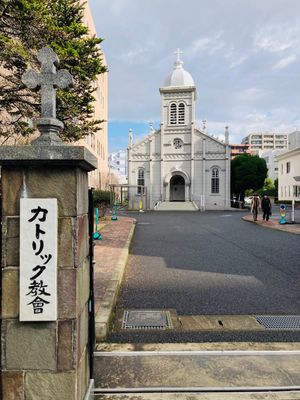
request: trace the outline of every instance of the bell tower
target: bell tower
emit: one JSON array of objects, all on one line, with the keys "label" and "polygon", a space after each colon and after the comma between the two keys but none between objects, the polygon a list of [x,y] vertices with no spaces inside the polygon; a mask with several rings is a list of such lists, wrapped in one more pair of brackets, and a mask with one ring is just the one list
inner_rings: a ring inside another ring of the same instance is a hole
[{"label": "bell tower", "polygon": [[[195,112],[196,88],[192,76],[183,67],[183,62],[180,57],[183,52],[178,49],[175,51],[176,57],[173,70],[165,80],[163,87],[160,88],[161,100],[161,174],[163,178],[169,170],[174,170],[178,167],[183,168],[190,178],[193,174],[193,137],[195,121]],[[162,185],[162,193],[165,192]]]}]

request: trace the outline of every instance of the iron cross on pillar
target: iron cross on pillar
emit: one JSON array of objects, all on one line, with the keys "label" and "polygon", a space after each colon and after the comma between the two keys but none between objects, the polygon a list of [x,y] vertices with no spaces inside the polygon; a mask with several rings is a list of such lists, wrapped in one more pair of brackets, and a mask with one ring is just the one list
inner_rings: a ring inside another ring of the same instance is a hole
[{"label": "iron cross on pillar", "polygon": [[31,70],[24,73],[22,77],[22,81],[29,89],[41,88],[41,117],[35,122],[42,135],[32,144],[44,144],[48,145],[55,144],[62,144],[62,142],[57,135],[58,131],[63,128],[63,123],[56,119],[56,88],[66,88],[72,84],[73,80],[71,75],[68,71],[64,69],[56,71],[56,68],[59,64],[59,59],[55,52],[50,47],[43,47],[38,53],[37,57],[41,65],[41,73]]}]

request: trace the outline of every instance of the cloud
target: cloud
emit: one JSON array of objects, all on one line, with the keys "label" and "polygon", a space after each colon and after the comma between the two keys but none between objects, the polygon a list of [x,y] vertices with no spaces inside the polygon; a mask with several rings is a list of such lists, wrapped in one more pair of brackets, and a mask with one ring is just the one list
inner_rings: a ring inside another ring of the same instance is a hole
[{"label": "cloud", "polygon": [[276,63],[273,67],[273,69],[283,69],[285,68],[296,61],[297,61],[297,59],[296,55],[292,55],[283,58]]},{"label": "cloud", "polygon": [[224,43],[218,40],[222,37],[223,33],[222,31],[219,31],[210,36],[205,37],[201,37],[193,41],[192,44],[188,47],[187,52],[187,53],[191,59],[192,58],[198,54],[199,52],[208,51],[210,55],[214,54],[217,51],[223,48],[224,47]]},{"label": "cloud", "polygon": [[248,101],[255,101],[260,98],[261,98],[267,94],[266,91],[260,88],[255,87],[251,87],[241,92],[240,97],[242,99]]},{"label": "cloud", "polygon": [[[239,66],[246,61],[249,57],[248,55],[243,55],[236,60],[232,62],[229,66],[230,69],[235,68]],[[226,53],[225,58],[228,58],[232,56],[232,54],[230,54],[230,56],[227,54]]]},{"label": "cloud", "polygon": [[254,42],[255,48],[271,52],[282,52],[286,50],[291,48],[297,44],[299,44],[299,29],[297,26],[293,27],[290,27],[282,25],[275,26],[269,25],[261,30],[255,35]]},{"label": "cloud", "polygon": [[144,48],[136,48],[136,49],[125,52],[122,53],[119,57],[121,61],[127,63],[132,64],[137,63],[143,60],[143,58],[142,56],[148,51]]},{"label": "cloud", "polygon": [[[224,127],[229,124],[232,141],[238,142],[253,130],[288,132],[299,126],[300,82],[298,78],[300,67],[300,0],[212,0],[208,2],[196,0],[153,0],[149,1],[133,0],[89,0],[99,36],[106,38],[101,46],[107,58],[109,71],[109,121],[122,121],[123,126],[128,122],[142,121],[147,125],[149,118],[159,122],[161,114],[161,103],[159,88],[167,75],[172,71],[175,59],[174,50],[179,46],[183,51],[184,68],[193,76],[197,89],[196,117],[200,122],[206,116],[208,131],[220,136],[224,135]],[[115,130],[114,141],[118,144],[118,139],[125,135],[127,142],[128,126],[124,130],[119,124]],[[148,130],[140,125],[134,134],[142,134]]]}]

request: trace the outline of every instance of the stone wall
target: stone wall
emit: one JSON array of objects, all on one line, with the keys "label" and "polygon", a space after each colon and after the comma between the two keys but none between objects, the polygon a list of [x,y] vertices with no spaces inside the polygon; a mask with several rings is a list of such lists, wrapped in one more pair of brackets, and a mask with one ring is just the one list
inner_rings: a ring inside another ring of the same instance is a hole
[{"label": "stone wall", "polygon": [[[89,384],[88,341],[89,262],[88,257],[88,187],[87,172],[77,167],[59,166],[50,160],[47,165],[26,167],[2,166],[3,219],[2,234],[2,324],[1,328],[2,340],[1,354],[2,358],[2,390],[4,400],[59,400],[83,400]],[[54,322],[19,322],[19,240],[19,207],[20,193],[23,181],[23,173],[25,173],[28,197],[39,198],[57,198],[59,215],[58,230],[58,320]]]}]

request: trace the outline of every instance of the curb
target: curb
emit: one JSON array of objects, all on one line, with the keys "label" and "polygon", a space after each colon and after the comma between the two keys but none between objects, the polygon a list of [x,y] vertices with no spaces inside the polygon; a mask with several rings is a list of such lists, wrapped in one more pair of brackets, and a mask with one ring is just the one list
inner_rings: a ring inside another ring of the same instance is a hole
[{"label": "curb", "polygon": [[245,216],[241,218],[247,222],[252,223],[263,228],[266,228],[275,230],[292,234],[299,235],[300,235],[300,230],[299,232],[287,229],[288,225],[285,226],[285,225],[264,225],[255,221],[251,219],[248,219],[247,216]]},{"label": "curb", "polygon": [[134,219],[129,235],[123,248],[120,256],[115,267],[115,269],[111,279],[107,287],[100,307],[98,311],[95,316],[95,328],[96,342],[101,342],[105,341],[109,331],[109,327],[113,312],[115,306],[117,301],[120,288],[123,278],[128,258],[130,245],[135,231],[136,222]]}]

